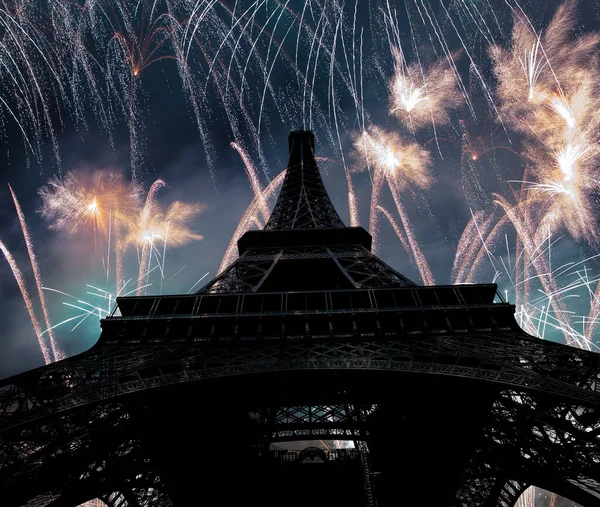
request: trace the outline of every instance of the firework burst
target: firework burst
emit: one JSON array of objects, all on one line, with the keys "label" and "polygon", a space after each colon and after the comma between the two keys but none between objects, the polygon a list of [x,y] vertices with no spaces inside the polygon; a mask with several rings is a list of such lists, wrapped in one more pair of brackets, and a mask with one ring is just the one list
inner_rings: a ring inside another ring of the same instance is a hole
[{"label": "firework burst", "polygon": [[[417,130],[430,125],[439,126],[450,123],[450,112],[462,104],[462,95],[457,82],[457,77],[445,57],[428,66],[416,64],[407,64],[402,52],[396,48],[392,48],[395,64],[395,74],[389,85],[390,91],[390,114],[394,115],[411,131]],[[456,59],[457,55],[451,55],[452,62]]]},{"label": "firework burst", "polygon": [[394,180],[401,191],[410,188],[428,189],[433,180],[430,172],[431,160],[429,152],[417,143],[405,140],[397,132],[386,132],[376,126],[354,137],[354,148],[358,159],[357,170],[371,169],[375,173],[379,172],[388,180]]},{"label": "firework burst", "polygon": [[95,236],[99,233],[106,237],[108,233],[108,225],[110,218],[117,219],[128,224],[139,207],[140,188],[125,181],[121,174],[109,170],[69,172],[64,178],[53,178],[38,191],[42,199],[41,215],[49,222],[50,230],[64,230],[73,234],[90,228]]},{"label": "firework burst", "polygon": [[[406,251],[412,258],[420,273],[423,282],[427,285],[434,284],[434,279],[429,266],[414,234],[413,228],[402,201],[401,194],[404,190],[426,189],[432,184],[432,178],[429,171],[431,160],[429,152],[416,143],[403,140],[400,135],[394,132],[386,132],[377,127],[373,127],[368,131],[364,131],[354,139],[355,156],[358,162],[356,167],[360,169],[371,168],[373,175],[373,188],[371,199],[370,229],[373,236],[374,245],[377,245],[378,218],[382,209],[380,205],[384,184],[387,183],[395,203],[405,234],[398,235],[403,244],[411,247]],[[400,229],[390,218],[389,213],[384,212],[396,232]]]},{"label": "firework burst", "polygon": [[568,1],[560,6],[546,30],[540,34],[536,33],[530,21],[522,14],[515,15],[510,49],[504,49],[498,45],[491,45],[490,52],[498,82],[497,93],[500,100],[500,111],[512,124],[513,128],[525,131],[530,127],[530,117],[541,106],[558,106],[563,97],[569,97],[584,83],[588,82],[600,39],[598,34],[592,33],[574,37],[575,15],[574,2]]},{"label": "firework burst", "polygon": [[[141,211],[137,213],[137,220],[133,220],[128,223],[129,231],[124,244],[136,247],[141,254],[137,285],[137,292],[139,296],[148,285],[148,276],[151,271],[152,258],[155,258],[161,272],[161,280],[164,275],[164,264],[167,247],[176,248],[187,244],[192,241],[200,241],[204,237],[193,232],[190,226],[191,222],[203,211],[204,206],[197,203],[192,204],[175,201],[165,209],[161,208],[160,204],[157,199],[160,189],[166,186],[165,182],[159,179],[152,184],[146,198],[145,203]],[[162,245],[162,252],[157,248]]]},{"label": "firework burst", "polygon": [[529,231],[538,242],[550,230],[555,233],[563,226],[574,239],[595,243],[598,239],[594,206],[599,182],[597,170],[600,152],[597,133],[600,122],[600,96],[597,51],[600,46],[600,36],[594,33],[574,36],[575,22],[573,2],[565,2],[557,11],[543,34],[536,34],[528,19],[521,15],[515,18],[510,51],[493,45],[491,53],[498,82],[499,109],[513,129],[524,134],[522,155],[532,165],[520,196],[521,203],[520,212],[529,215],[520,221],[528,224]]}]

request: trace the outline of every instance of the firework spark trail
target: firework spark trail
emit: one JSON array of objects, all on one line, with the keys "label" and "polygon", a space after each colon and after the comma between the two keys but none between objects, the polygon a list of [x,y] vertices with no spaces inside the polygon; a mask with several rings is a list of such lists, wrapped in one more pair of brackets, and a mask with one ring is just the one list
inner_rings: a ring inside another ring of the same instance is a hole
[{"label": "firework spark trail", "polygon": [[[518,307],[521,301],[527,303],[529,292],[528,274],[529,268],[526,257],[526,251],[522,241],[518,234],[516,234],[515,243],[515,250],[516,254],[515,263],[515,280],[524,280],[524,283],[518,284],[515,288],[515,303]],[[527,202],[527,188],[525,183],[522,183],[517,197],[515,196],[517,202],[522,203]],[[527,163],[524,168],[523,179],[528,178],[531,171],[531,166]],[[525,213],[524,218],[527,222],[527,228],[531,227],[529,214]]]},{"label": "firework spark trail", "polygon": [[[246,75],[249,63],[254,53],[262,34],[267,33],[268,35],[267,27],[271,19],[277,14],[279,14],[272,33],[275,33],[280,19],[285,10],[285,7],[274,9],[265,22],[264,22],[254,40],[245,62],[243,71],[241,72],[242,80],[240,87],[240,103],[243,100],[244,88],[246,80]],[[227,87],[231,80],[229,79],[231,67],[235,54],[235,48],[233,49],[227,73]],[[274,40],[273,36],[269,35],[268,37],[269,41],[268,51],[264,61],[264,68],[269,59],[269,55],[271,48],[271,44]],[[236,48],[243,35],[247,33],[244,29],[236,42]],[[254,22],[254,15],[249,21]],[[280,49],[282,44],[277,44]]]},{"label": "firework spark trail", "polygon": [[474,213],[464,229],[455,251],[455,257],[451,273],[451,277],[452,283],[468,283],[467,280],[471,271],[477,271],[478,263],[473,259],[479,259],[484,246],[479,244],[478,239],[478,231],[484,231],[486,238],[492,221],[495,219],[493,214],[487,216],[485,211],[481,210]]},{"label": "firework spark trail", "polygon": [[[319,54],[323,45],[322,42],[328,23],[325,17],[325,13],[323,10],[314,31],[306,64],[306,68],[304,74],[305,77],[302,95],[302,107],[303,129],[307,128],[306,100],[308,87],[309,87],[308,79],[311,59],[313,54],[315,43],[318,42],[315,59],[315,63],[313,67],[312,85],[310,87],[310,104],[308,109],[309,113],[308,128],[312,128],[312,106],[314,95],[315,83],[317,71],[317,63],[319,60]],[[322,31],[320,38],[317,38],[320,26]]]},{"label": "firework spark trail", "polygon": [[350,218],[350,226],[355,227],[360,225],[360,222],[358,210],[358,203],[354,188],[350,171],[347,169],[345,169],[345,173],[347,185],[348,201],[349,210]]},{"label": "firework spark trail", "polygon": [[64,354],[57,346],[52,328],[52,324],[48,310],[46,300],[42,288],[43,287],[41,274],[34,250],[32,241],[29,232],[25,218],[15,193],[9,183],[9,189],[16,209],[25,243],[32,268],[35,282],[43,314],[46,327],[48,331],[48,338],[51,348],[54,360],[59,360],[64,358]]},{"label": "firework spark trail", "polygon": [[[60,1],[53,4],[53,11],[55,15],[51,16],[52,23],[51,28],[56,40],[55,46],[59,62],[64,62],[63,67],[64,80],[72,94],[72,107],[76,122],[82,125],[87,125],[86,106],[90,104],[93,112],[103,130],[107,133],[110,144],[114,147],[114,141],[112,129],[114,121],[109,105],[105,101],[101,82],[94,71],[97,64],[95,59],[87,48],[85,39],[86,17],[87,13],[93,13],[93,8],[89,10],[89,5],[81,6],[71,2],[64,2]],[[84,99],[90,98],[89,102]],[[89,21],[93,25],[93,21]],[[89,95],[85,92],[89,91]]]},{"label": "firework spark trail", "polygon": [[[585,263],[598,256],[594,256],[575,263],[568,263],[556,269],[551,275],[555,279],[568,277],[573,279],[561,286],[558,292],[549,294],[543,291],[539,291],[541,295],[525,302],[517,313],[517,318],[521,318],[522,324],[526,326],[529,333],[544,339],[547,326],[569,336],[574,343],[579,343],[581,347],[589,350],[599,347],[586,339],[586,324],[589,320],[584,316],[578,316],[571,312],[572,320],[581,319],[575,323],[582,324],[582,332],[578,331],[567,322],[563,314],[559,313],[551,314],[549,310],[554,299],[559,299],[563,301],[570,298],[579,298],[581,294],[573,294],[573,292],[583,289],[590,291],[590,285],[598,282],[599,278],[591,280],[584,278],[581,274],[581,269],[575,269],[583,264],[583,271],[587,272]],[[539,279],[536,274],[531,279]],[[525,283],[523,279],[520,283]]]},{"label": "firework spark trail", "polygon": [[590,309],[588,315],[588,325],[584,333],[586,339],[590,342],[593,340],[594,334],[599,322],[600,318],[600,283],[598,283],[594,292],[592,296],[591,301]]},{"label": "firework spark trail", "polygon": [[[36,51],[41,57],[45,65],[49,69],[52,76],[57,78],[56,72],[35,40],[19,22],[4,9],[0,9],[0,22],[5,30],[5,35],[9,34],[12,41],[16,45],[18,55],[9,55],[12,62],[16,67],[17,64],[13,58],[17,56],[20,63],[25,68],[28,79],[32,84],[37,98],[41,107],[45,127],[48,131],[57,165],[60,168],[61,163],[59,150],[47,98],[42,89],[41,81],[43,74],[37,75],[33,69],[35,64],[27,53],[26,48],[29,44],[33,45]],[[7,50],[6,45],[2,44],[3,50]],[[40,144],[40,137],[38,134],[38,148]],[[37,133],[42,133],[40,128]]]},{"label": "firework spark trail", "polygon": [[[450,67],[455,75],[458,85],[462,92],[464,99],[473,118],[476,118],[475,110],[470,98],[467,90],[461,80],[460,75],[453,58],[453,53],[449,48],[446,40],[442,33],[441,28],[431,6],[427,7],[423,0],[420,0],[422,6],[418,6],[417,0],[415,0],[415,5],[424,12],[426,16]],[[495,107],[491,92],[472,57],[464,41],[453,22],[453,21],[442,2],[442,6],[460,41],[462,47],[469,59],[473,69],[480,80],[482,86],[485,91],[486,97],[490,105],[495,109]]]},{"label": "firework spark trail", "polygon": [[[90,317],[97,317],[100,319],[111,314],[113,306],[116,301],[116,296],[110,292],[90,284],[84,286],[94,291],[86,291],[86,294],[95,298],[100,298],[106,304],[106,308],[95,302],[87,301],[81,298],[60,290],[49,287],[42,287],[43,290],[59,294],[71,299],[74,303],[62,301],[63,305],[77,310],[84,313],[69,317],[53,325],[51,329],[55,329],[68,323],[73,321],[77,321],[71,331],[75,330],[86,320]],[[130,278],[121,289],[121,293],[116,295],[125,297],[131,295],[137,291],[137,286],[130,290],[126,290],[126,288],[132,280]],[[149,273],[143,273],[145,278],[161,266],[155,266],[150,269]],[[181,267],[168,281],[181,271]],[[143,290],[152,284],[142,286]],[[41,333],[46,334],[49,330],[47,329]],[[134,285],[137,285],[138,280],[134,280]]]},{"label": "firework spark trail", "polygon": [[[244,116],[252,133],[266,174],[266,164],[260,143],[258,142],[265,97],[268,89],[274,101],[275,107],[279,108],[279,103],[270,79],[270,75],[276,61],[274,61],[269,72],[266,72],[266,67],[267,61],[263,61],[261,57],[257,53],[256,60],[260,71],[265,77],[265,84],[261,100],[259,111],[258,128],[256,128],[248,115],[244,111]],[[240,31],[240,35],[236,41],[232,51],[231,60],[235,58],[237,63],[237,47],[242,38],[249,38],[247,29],[248,25],[255,23],[255,16],[262,2],[256,1],[246,12],[242,17],[254,7],[254,11],[247,22]],[[224,37],[209,67],[209,72],[206,77],[205,91],[214,73],[215,62],[219,60],[221,51],[226,45],[227,40],[233,33],[235,27],[240,23],[242,18],[240,17],[231,27]],[[226,92],[232,82],[230,74],[231,66],[231,62],[227,70],[224,74],[224,80],[226,84],[225,92],[219,91],[222,95],[225,108],[230,119],[230,125],[236,138],[240,137],[239,133],[236,126],[236,121],[231,121],[227,96]],[[243,86],[245,79],[246,69],[242,74],[242,86],[240,90],[235,92],[242,107]],[[278,43],[278,48],[277,55],[282,50],[283,45]],[[273,37],[265,31],[268,36],[269,41],[273,43]],[[290,24],[286,37],[292,27]]]},{"label": "firework spark trail", "polygon": [[114,222],[114,238],[115,260],[115,291],[117,295],[121,295],[121,290],[124,286],[124,264],[123,259],[125,252],[124,238],[125,234],[125,226],[121,220],[115,219]]},{"label": "firework spark trail", "polygon": [[468,264],[464,263],[466,270],[466,276],[464,276],[464,283],[474,283],[475,274],[486,256],[494,268],[498,272],[490,249],[498,239],[503,229],[510,220],[505,214],[500,218],[492,228],[494,217],[493,214],[481,224],[475,220],[471,239],[475,245],[479,245],[479,248],[474,250],[476,256],[471,258]]},{"label": "firework spark trail", "polygon": [[151,186],[146,197],[145,203],[140,218],[141,227],[144,235],[141,239],[142,243],[142,252],[139,264],[138,282],[136,295],[142,295],[142,286],[147,284],[147,276],[144,276],[148,271],[147,267],[150,261],[151,247],[150,243],[154,238],[153,234],[147,235],[148,224],[152,218],[154,209],[156,205],[155,200],[160,189],[166,186],[163,180],[157,179]]},{"label": "firework spark trail", "polygon": [[200,278],[196,281],[196,283],[185,293],[189,294],[197,287],[199,283],[207,277],[209,273],[207,272]]},{"label": "firework spark trail", "polygon": [[373,177],[370,203],[369,226],[369,231],[372,236],[372,252],[377,255],[379,248],[379,211],[380,213],[379,205],[382,199],[382,195],[386,179],[383,171],[375,171]]},{"label": "firework spark trail", "polygon": [[[509,204],[504,197],[496,194],[496,203],[501,207],[508,217],[517,232],[530,259],[531,264],[535,270],[546,293],[551,294],[560,291],[555,281],[551,276],[551,272],[545,259],[541,256],[533,257],[537,249],[532,239],[533,235],[527,230],[523,221],[515,207]],[[561,301],[553,299],[552,305],[556,314],[565,316],[565,323],[570,329],[571,325],[567,316],[568,314]],[[572,337],[564,333],[568,344],[572,345],[574,343],[581,348],[584,344],[578,340],[573,341]]]},{"label": "firework spark trail", "polygon": [[410,252],[411,248],[407,237],[403,229],[395,220],[391,214],[387,209],[380,205],[376,206],[378,211],[384,214],[396,234],[400,240],[402,245],[406,252]]},{"label": "firework spark trail", "polygon": [[[167,185],[163,180],[158,179],[152,185],[149,190],[143,207],[138,219],[130,224],[129,234],[125,242],[129,245],[133,245],[141,251],[139,258],[139,266],[137,284],[137,295],[142,295],[144,288],[148,286],[148,277],[151,270],[153,254],[163,277],[164,259],[167,247],[172,248],[183,246],[191,241],[199,241],[204,237],[191,231],[190,222],[205,208],[200,204],[196,203],[190,204],[174,201],[166,210],[162,209],[157,200],[159,190]],[[158,249],[155,242],[162,242],[163,248],[163,254]]]},{"label": "firework spark trail", "polygon": [[43,334],[38,320],[35,314],[34,307],[29,295],[23,276],[16,263],[12,255],[3,243],[0,240],[0,248],[12,271],[14,277],[18,285],[35,333],[37,338],[40,349],[44,358],[45,364],[53,362],[51,352],[44,340]]},{"label": "firework spark trail", "polygon": [[[538,279],[543,288],[542,295],[538,301],[530,299],[525,288],[523,291],[523,304],[516,305],[518,309],[517,315],[526,331],[544,339],[546,326],[548,325],[564,334],[567,342],[589,350],[593,345],[586,335],[585,322],[590,320],[582,316],[583,332],[576,331],[572,325],[570,314],[565,310],[564,302],[572,291],[584,287],[591,293],[590,285],[597,282],[578,279],[565,285],[558,284],[558,277],[567,275],[578,266],[594,258],[589,258],[579,262],[560,266],[553,271],[550,264],[551,247],[557,240],[551,241],[549,236],[536,245],[527,241],[522,242],[524,250],[517,255],[514,268],[517,276],[512,276],[503,259],[499,258],[516,294],[524,287]],[[455,258],[455,269],[464,271],[469,268],[466,278],[466,283],[473,283],[473,278],[483,259],[490,256],[489,246],[494,243],[502,228],[509,220],[514,220],[516,216],[523,220],[528,215],[505,213],[493,227],[494,220],[487,219],[477,225],[467,226],[457,250],[464,251],[466,247],[463,242],[468,242],[471,236],[471,243],[480,244],[475,260],[473,262],[473,252],[459,263]],[[518,239],[523,233],[524,223],[514,225],[519,234]],[[534,267],[534,274],[528,275],[529,267]],[[547,303],[540,309],[538,305],[543,301]],[[549,313],[550,306],[554,308],[554,314]],[[522,264],[522,270],[519,275],[519,268]],[[522,263],[518,261],[522,256]]]},{"label": "firework spark trail", "polygon": [[419,271],[422,281],[424,285],[434,285],[435,281],[428,263],[420,247],[416,238],[411,224],[400,197],[400,190],[396,180],[388,178],[388,183],[399,215],[410,247],[410,252],[406,253],[411,253],[415,263]]},{"label": "firework spark trail", "polygon": [[[343,22],[343,13],[340,5],[336,1],[332,2],[333,13],[329,15],[335,19],[330,22],[327,15],[327,2],[320,6],[320,15],[316,28],[312,29],[304,20],[304,9],[300,16],[288,7],[289,1],[285,5],[276,0],[277,4],[288,12],[298,23],[298,36],[296,40],[298,46],[301,29],[304,28],[311,40],[311,46],[304,75],[304,84],[302,114],[304,124],[306,129],[306,94],[310,64],[315,42],[319,41],[313,69],[313,78],[311,90],[311,97],[309,111],[309,129],[312,129],[312,121],[314,90],[315,81],[321,49],[330,62],[330,67],[334,68],[352,97],[358,109],[357,97],[350,70],[349,65],[345,65],[349,75],[346,76],[341,65],[335,60],[336,47],[338,32]],[[336,26],[333,38],[333,48],[328,47],[324,42],[327,26],[335,22]],[[330,69],[330,81],[328,91],[332,86],[332,72]],[[284,52],[282,39],[278,49]],[[320,38],[318,34],[320,24],[323,28]],[[331,94],[328,92],[328,102],[331,107]],[[264,92],[261,101],[261,113],[264,100]],[[291,24],[283,40],[290,33]],[[347,63],[347,56],[344,48],[344,58]],[[294,65],[296,72],[300,72],[298,67]],[[309,6],[312,12],[312,2],[309,2]],[[342,34],[342,47],[345,47]],[[267,75],[270,76],[273,66]],[[296,55],[296,62],[299,60]]]},{"label": "firework spark trail", "polygon": [[[120,98],[120,105],[128,124],[130,140],[130,163],[134,182],[137,182],[142,172],[144,141],[144,124],[141,120],[141,76],[144,70],[154,63],[166,59],[177,60],[178,52],[165,52],[166,42],[171,40],[173,34],[179,26],[172,18],[169,12],[160,12],[156,10],[156,1],[148,13],[146,1],[142,3],[138,14],[138,2],[133,12],[128,9],[129,3],[120,0],[114,3],[119,16],[114,16],[112,7],[102,8],[95,5],[92,8],[100,8],[111,30],[106,30],[111,36],[105,46],[106,52],[105,58],[109,85],[115,92],[112,96]],[[92,30],[93,37],[106,36],[103,30]]]},{"label": "firework spark trail", "polygon": [[[206,88],[211,78],[218,92],[226,113],[234,139],[240,139],[242,135],[238,125],[239,121],[233,107],[236,102],[251,135],[253,143],[257,150],[266,177],[270,179],[268,167],[256,127],[243,101],[243,95],[248,67],[248,62],[242,71],[238,63],[237,49],[243,37],[252,47],[247,58],[255,56],[254,63],[257,67],[260,74],[266,75],[266,65],[259,53],[254,51],[259,39],[252,40],[246,27],[250,24],[258,26],[260,34],[265,33],[271,42],[276,43],[289,64],[293,66],[297,73],[301,74],[283,48],[282,44],[276,42],[273,36],[263,27],[256,23],[253,13],[248,23],[241,30],[240,36],[232,50],[230,64],[234,59],[240,70],[242,81],[238,89],[231,77],[231,65],[227,66],[220,55],[222,45],[214,57],[210,55],[203,43],[204,39],[193,36],[204,57],[205,61],[212,62],[209,66],[209,73],[204,87],[197,87],[199,91],[194,91],[194,86],[189,75],[188,66],[180,65],[180,71],[186,78],[182,77],[189,92],[193,95],[206,98]],[[191,100],[199,131],[205,145],[211,176],[214,180],[213,166],[208,147],[210,140],[207,135],[207,127],[204,117],[207,111],[200,111],[195,98]],[[232,26],[228,29],[220,26],[217,30],[224,40],[232,34],[234,29],[240,22],[225,5],[226,10],[232,15]],[[280,106],[271,83],[267,81],[270,92],[275,102],[276,107]],[[228,91],[231,87],[235,96],[235,100],[231,101]],[[187,58],[178,57],[183,61]],[[225,88],[221,82],[225,81]],[[217,63],[219,68],[214,68]]]},{"label": "firework spark trail", "polygon": [[[246,231],[250,229],[260,213],[260,205],[255,196],[242,216],[226,250],[216,274],[219,275],[233,263],[237,257],[237,242]],[[271,201],[278,192],[283,182],[287,170],[282,170],[267,186],[263,193],[264,198],[267,202]]]},{"label": "firework spark trail", "polygon": [[268,204],[263,194],[263,191],[257,171],[243,146],[237,142],[232,142],[231,145],[238,153],[242,159],[249,180],[255,197],[258,203],[261,216],[264,223],[266,223],[269,217],[269,211]]},{"label": "firework spark trail", "polygon": [[[351,174],[347,167],[344,155],[339,126],[337,112],[338,107],[334,90],[334,75],[335,61],[334,57],[336,49],[336,45],[338,29],[341,25],[342,16],[340,16],[339,23],[336,27],[336,32],[334,38],[334,45],[331,53],[330,72],[330,83],[331,97],[333,105],[334,121],[342,162],[347,182],[348,203],[350,215],[350,226],[359,226],[359,220],[358,209],[356,203],[356,199]],[[352,89],[355,105],[357,105],[357,98]],[[358,106],[357,108],[357,115],[358,113]]]},{"label": "firework spark trail", "polygon": [[[275,66],[278,57],[282,49],[282,45],[279,45],[268,72],[266,76],[260,103],[258,123],[257,130],[257,134],[260,134],[261,130],[262,120],[264,109],[264,105],[268,89],[271,93],[271,96],[275,96],[271,82],[271,75]],[[282,44],[284,43],[290,33],[293,26],[291,23],[282,40]],[[278,101],[275,101],[275,105],[278,106]]]},{"label": "firework spark trail", "polygon": [[[51,329],[55,329],[77,319],[77,321],[71,331],[76,329],[86,320],[91,316],[97,317],[100,319],[109,315],[111,311],[110,304],[116,300],[114,296],[108,292],[90,285],[85,285],[97,291],[101,292],[101,294],[90,292],[88,290],[87,294],[95,297],[99,297],[107,300],[107,310],[94,303],[89,302],[65,292],[49,287],[43,287],[43,290],[57,293],[67,297],[75,301],[75,303],[62,302],[63,305],[77,310],[83,313],[67,318],[55,324]],[[49,332],[49,328],[43,332],[45,333]]]}]

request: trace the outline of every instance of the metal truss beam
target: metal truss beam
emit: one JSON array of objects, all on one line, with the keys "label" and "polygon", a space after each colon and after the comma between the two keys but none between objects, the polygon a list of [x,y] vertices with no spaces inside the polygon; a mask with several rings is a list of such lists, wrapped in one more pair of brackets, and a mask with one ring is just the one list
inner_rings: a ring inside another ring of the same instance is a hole
[{"label": "metal truss beam", "polygon": [[409,287],[415,284],[379,259],[363,246],[335,247],[313,247],[270,249],[257,248],[248,250],[223,272],[200,290],[197,294],[207,294],[257,292],[271,273],[277,262],[296,260],[314,260],[331,259],[340,271],[348,280],[353,287],[358,289],[373,288]]}]

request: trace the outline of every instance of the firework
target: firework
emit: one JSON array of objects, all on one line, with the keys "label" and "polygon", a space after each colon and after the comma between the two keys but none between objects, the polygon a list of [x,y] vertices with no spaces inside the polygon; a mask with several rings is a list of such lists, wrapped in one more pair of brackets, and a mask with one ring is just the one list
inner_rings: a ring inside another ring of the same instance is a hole
[{"label": "firework", "polygon": [[258,173],[246,151],[243,146],[236,142],[232,142],[231,145],[238,153],[243,160],[247,176],[252,188],[254,195],[258,202],[262,219],[265,224],[268,220],[269,216],[269,211],[267,203],[264,197],[263,192]]},{"label": "firework", "polygon": [[115,282],[118,292],[123,283],[122,260],[125,245],[124,240],[139,210],[141,193],[139,185],[127,183],[121,174],[108,170],[99,170],[91,172],[83,171],[71,172],[62,178],[52,178],[47,185],[38,190],[42,200],[41,214],[49,223],[50,230],[64,230],[70,233],[83,233],[91,230],[96,248],[100,239],[107,241],[107,265],[110,254],[110,230],[113,234],[113,244],[115,255]]},{"label": "firework", "polygon": [[42,279],[41,274],[34,251],[32,242],[24,215],[16,196],[10,184],[9,189],[15,205],[29,257],[33,272],[34,278],[40,301],[52,354],[55,360],[61,360],[65,355],[58,349],[52,329],[52,324],[48,310],[45,296],[42,290]]},{"label": "firework", "polygon": [[[133,181],[137,182],[143,171],[143,154],[145,145],[144,130],[141,75],[151,65],[164,59],[177,60],[177,51],[171,51],[169,46],[173,39],[174,34],[180,27],[170,12],[169,3],[162,3],[142,1],[135,4],[125,1],[119,0],[105,5],[101,2],[92,8],[101,11],[95,15],[103,15],[108,22],[107,34],[112,34],[106,44],[106,55],[108,83],[115,96],[121,97],[120,106],[127,121],[130,135],[130,158]],[[96,32],[104,36],[104,32],[99,32],[95,26]]]},{"label": "firework", "polygon": [[[413,259],[420,272],[423,282],[428,285],[434,283],[433,276],[414,234],[413,229],[401,200],[400,194],[407,189],[427,189],[431,184],[432,178],[429,172],[431,161],[429,152],[416,143],[403,140],[397,133],[387,133],[376,127],[355,137],[354,146],[358,163],[357,168],[372,168],[373,175],[373,189],[371,197],[371,231],[376,246],[378,228],[377,219],[384,183],[387,183],[392,195],[404,229],[404,234],[399,237],[403,243],[411,247],[406,251]],[[392,223],[395,231],[399,229]]]},{"label": "firework", "polygon": [[575,19],[573,2],[565,2],[559,8],[545,31],[540,34],[536,33],[530,21],[521,13],[515,16],[513,25],[511,46],[508,51],[497,45],[491,45],[490,52],[498,82],[497,93],[500,99],[500,111],[511,123],[512,127],[525,131],[529,128],[529,120],[541,106],[562,109],[562,116],[567,118],[567,123],[575,123],[570,117],[569,108],[563,101],[574,94],[576,90],[589,83],[590,73],[594,71],[595,53],[600,42],[600,35],[593,33],[574,37]]},{"label": "firework", "polygon": [[19,288],[37,338],[39,346],[46,364],[53,362],[52,353],[45,342],[40,324],[35,314],[33,303],[30,297],[22,274],[12,255],[5,245],[0,240],[0,248],[11,269]]},{"label": "firework", "polygon": [[139,222],[134,226],[130,237],[132,243],[136,243],[139,247],[158,239],[166,243],[171,247],[175,248],[183,246],[192,241],[198,241],[204,238],[203,236],[192,231],[190,227],[190,222],[199,214],[203,211],[204,207],[202,204],[194,203],[190,204],[177,201],[169,205],[165,211],[161,210],[155,202],[152,215],[142,212]]},{"label": "firework", "polygon": [[574,37],[575,20],[572,2],[567,2],[560,7],[544,33],[540,35],[535,33],[528,19],[523,16],[516,16],[512,34],[512,46],[509,52],[493,45],[491,52],[495,64],[494,68],[499,82],[498,91],[501,111],[510,122],[510,126],[526,135],[523,154],[534,167],[530,172],[534,179],[527,181],[527,193],[523,196],[533,204],[525,209],[532,214],[539,225],[537,237],[551,227],[553,232],[563,225],[575,239],[597,240],[592,199],[598,188],[597,163],[600,152],[596,140],[600,117],[597,113],[600,103],[600,95],[597,84],[599,79],[596,51],[600,45],[600,37],[596,34],[587,34]]},{"label": "firework", "polygon": [[[429,125],[440,126],[450,123],[450,112],[462,104],[462,96],[457,83],[457,77],[445,57],[444,58],[428,66],[416,64],[407,64],[402,52],[396,48],[392,48],[395,64],[395,71],[394,76],[390,83],[390,114],[395,115],[408,129],[413,131]],[[455,60],[457,55],[451,55],[451,61]]]},{"label": "firework", "polygon": [[431,163],[429,152],[416,143],[404,140],[395,132],[386,132],[377,127],[373,127],[368,131],[364,131],[354,139],[354,146],[360,163],[356,165],[359,170],[370,168],[375,172],[381,172],[387,180],[395,180],[400,190],[413,189],[426,189],[432,184],[432,178],[429,170]]},{"label": "firework", "polygon": [[[265,225],[259,218],[262,213],[262,205],[258,201],[256,195],[247,208],[242,216],[226,250],[218,269],[217,274],[222,272],[233,263],[237,256],[237,242],[245,232],[253,228],[259,228]],[[262,195],[267,203],[272,200],[276,196],[280,189],[287,171],[284,170],[275,177],[265,189]]]},{"label": "firework", "polygon": [[[126,241],[126,245],[132,245],[141,250],[140,264],[138,276],[137,295],[143,294],[144,287],[148,287],[148,276],[152,259],[156,257],[161,273],[161,280],[164,275],[164,261],[167,247],[180,247],[192,241],[198,241],[204,238],[200,235],[195,233],[190,229],[190,222],[203,211],[204,206],[197,203],[189,204],[176,201],[163,210],[157,200],[159,190],[166,186],[165,182],[159,179],[152,184],[146,198],[143,208],[137,215],[138,220],[129,222],[129,231]],[[162,245],[163,251],[159,251],[157,245]]]},{"label": "firework", "polygon": [[95,237],[98,233],[107,238],[109,217],[128,223],[135,212],[139,207],[139,200],[140,192],[139,187],[126,183],[123,177],[118,173],[108,170],[90,172],[84,171],[70,172],[63,178],[53,178],[38,191],[42,201],[41,214],[49,223],[50,230],[64,230],[71,233],[75,233],[87,229],[91,229]]}]

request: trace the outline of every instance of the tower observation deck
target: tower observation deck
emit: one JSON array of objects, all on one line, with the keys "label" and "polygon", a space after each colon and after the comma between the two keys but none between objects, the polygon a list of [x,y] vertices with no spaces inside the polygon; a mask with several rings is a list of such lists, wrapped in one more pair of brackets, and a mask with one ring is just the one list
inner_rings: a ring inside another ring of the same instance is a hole
[{"label": "tower observation deck", "polygon": [[600,355],[531,337],[521,330],[514,319],[514,306],[501,300],[495,284],[419,286],[371,253],[371,235],[361,227],[345,227],[327,194],[315,160],[315,141],[312,132],[300,131],[289,135],[289,163],[280,194],[264,230],[248,231],[238,241],[239,258],[195,294],[117,298],[118,311],[101,321],[102,332],[98,343],[82,354],[0,381],[0,506],[73,507],[97,497],[111,507],[219,505],[319,505],[372,506],[420,505],[480,507],[511,506],[529,484],[545,488],[585,506],[600,506]]}]

